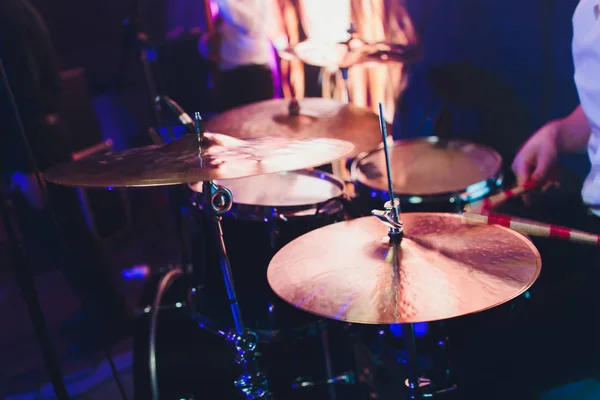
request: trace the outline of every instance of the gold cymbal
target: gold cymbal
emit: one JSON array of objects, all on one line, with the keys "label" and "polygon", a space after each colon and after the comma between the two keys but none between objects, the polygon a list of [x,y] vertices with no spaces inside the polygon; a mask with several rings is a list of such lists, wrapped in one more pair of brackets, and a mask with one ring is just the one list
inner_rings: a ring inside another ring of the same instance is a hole
[{"label": "gold cymbal", "polygon": [[[376,149],[382,140],[378,116],[370,110],[324,98],[305,98],[298,101],[300,110],[298,115],[293,115],[289,113],[290,100],[282,99],[276,99],[259,102],[229,110],[210,119],[206,125],[210,131],[219,132],[241,139],[262,137],[266,136],[295,139],[328,138],[345,140],[355,144],[355,149],[350,156]],[[388,132],[392,131],[388,124]]]},{"label": "gold cymbal", "polygon": [[199,157],[199,147],[196,135],[187,135],[169,144],[161,146],[147,146],[119,152],[113,152],[92,156],[76,161],[56,166],[45,172],[44,177],[47,181],[66,186],[94,188],[115,187],[139,187],[173,185],[221,179],[232,179],[271,173],[304,169],[326,164],[344,157],[351,153],[354,147],[350,142],[332,139],[311,139],[263,138],[248,140],[240,140],[222,134],[206,133],[204,138],[202,157]]},{"label": "gold cymbal", "polygon": [[493,225],[475,226],[464,224],[460,215],[436,213],[404,213],[402,217],[405,235],[400,245],[391,245],[387,236],[388,228],[375,217],[367,217],[326,226],[304,235],[288,244],[274,256],[268,268],[267,277],[272,288],[282,299],[305,311],[332,319],[356,323],[375,324],[410,323],[442,320],[485,310],[509,301],[525,291],[536,281],[541,269],[541,259],[537,250],[527,238],[507,228]]}]

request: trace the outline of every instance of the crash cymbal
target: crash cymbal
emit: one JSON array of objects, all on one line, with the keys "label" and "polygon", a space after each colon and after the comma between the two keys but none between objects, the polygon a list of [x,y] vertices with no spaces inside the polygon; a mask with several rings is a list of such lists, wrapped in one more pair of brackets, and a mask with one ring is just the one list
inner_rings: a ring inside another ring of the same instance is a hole
[{"label": "crash cymbal", "polygon": [[169,144],[161,146],[149,146],[118,152],[112,152],[89,157],[52,168],[43,174],[46,180],[60,185],[89,188],[158,186],[191,183],[221,179],[231,179],[271,173],[304,169],[326,164],[344,157],[352,151],[354,146],[348,142],[332,139],[303,139],[271,138],[267,137],[249,140],[240,140],[222,134],[206,133],[201,159],[199,155],[197,135],[187,135]]},{"label": "crash cymbal", "polygon": [[495,225],[475,226],[464,224],[460,215],[436,213],[404,213],[402,217],[405,235],[400,245],[389,245],[388,228],[375,217],[366,217],[327,226],[304,235],[285,246],[275,256],[269,265],[267,275],[270,286],[282,299],[305,311],[332,319],[357,323],[374,324],[411,323],[446,319],[485,310],[513,299],[532,285],[540,273],[541,261],[539,253],[527,238],[506,228]]},{"label": "crash cymbal", "polygon": [[[219,132],[242,139],[262,137],[266,136],[295,139],[324,138],[339,139],[349,141],[355,145],[355,151],[348,156],[352,157],[360,153],[373,150],[381,143],[381,137],[378,116],[369,110],[325,98],[306,98],[298,100],[299,108],[299,115],[294,115],[289,112],[290,100],[282,99],[276,99],[264,101],[236,108],[217,115],[207,122],[207,127],[210,131]],[[392,131],[388,125],[388,132]]]},{"label": "crash cymbal", "polygon": [[288,60],[297,59],[309,65],[331,69],[348,68],[358,65],[372,67],[383,64],[392,63],[404,63],[411,62],[417,59],[419,55],[417,49],[413,46],[404,45],[388,42],[367,43],[357,38],[353,38],[347,43],[334,43],[311,39],[299,43],[293,47],[280,50],[279,54],[282,59]]},{"label": "crash cymbal", "polygon": [[393,64],[413,62],[419,58],[419,53],[417,49],[413,47],[391,43],[383,42],[366,44],[362,51],[357,51],[347,53],[340,65],[341,68],[348,68],[359,65],[364,67],[371,68],[384,64]]}]

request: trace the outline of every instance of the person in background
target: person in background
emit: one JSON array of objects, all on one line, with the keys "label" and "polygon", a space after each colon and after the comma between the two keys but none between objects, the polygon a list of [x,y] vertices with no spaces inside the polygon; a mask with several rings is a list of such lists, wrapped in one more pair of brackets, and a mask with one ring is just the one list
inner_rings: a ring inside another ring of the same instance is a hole
[{"label": "person in background", "polygon": [[[597,340],[600,334],[598,284],[600,280],[600,249],[565,241],[532,238],[542,257],[543,272],[532,288],[530,299],[516,304],[515,310],[509,313],[510,317],[488,327],[487,333],[476,332],[481,339],[475,339],[469,344],[471,356],[462,364],[465,399],[527,399],[540,398],[541,393],[568,383],[580,382],[580,385],[567,385],[561,389],[565,399],[600,398],[600,387],[598,380],[600,369],[600,345]],[[547,123],[531,136],[521,148],[513,160],[512,168],[519,184],[531,181],[545,182],[558,162],[561,155],[588,152],[591,168],[585,181],[574,184],[567,179],[561,179],[562,188],[531,197],[522,211],[509,210],[508,212],[549,223],[600,234],[600,5],[597,0],[580,0],[573,15],[572,53],[575,73],[574,79],[581,103],[567,116]]]},{"label": "person in background", "polygon": [[[62,91],[60,74],[52,42],[42,17],[28,0],[1,0],[0,5],[0,59],[6,73],[7,82],[0,76],[0,183],[11,198],[27,246],[31,240],[45,243],[56,263],[62,266],[63,274],[82,304],[82,311],[63,327],[63,331],[71,337],[71,349],[79,354],[83,351],[96,350],[109,345],[127,334],[132,325],[132,315],[126,311],[124,298],[117,290],[104,254],[87,225],[75,190],[46,183],[48,196],[59,226],[57,230],[36,175],[55,164],[70,161],[72,152],[61,120],[60,109]],[[8,83],[12,91],[36,165],[31,161],[30,153],[19,127],[7,89]]]},{"label": "person in background", "polygon": [[200,42],[200,50],[203,55],[216,63],[217,72],[214,77],[215,88],[220,110],[226,110],[250,103],[266,100],[274,97],[274,77],[271,67],[274,56],[273,47],[270,40],[272,5],[272,0],[212,0],[218,9],[214,32],[208,37],[203,37]]}]

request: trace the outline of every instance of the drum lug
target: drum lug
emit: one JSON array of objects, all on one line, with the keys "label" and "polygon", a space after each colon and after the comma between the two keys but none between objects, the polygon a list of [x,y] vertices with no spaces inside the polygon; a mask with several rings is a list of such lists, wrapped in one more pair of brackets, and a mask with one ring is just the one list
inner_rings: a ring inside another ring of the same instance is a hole
[{"label": "drum lug", "polygon": [[288,222],[288,219],[285,215],[281,214],[277,214],[276,217],[277,220],[284,222]]}]

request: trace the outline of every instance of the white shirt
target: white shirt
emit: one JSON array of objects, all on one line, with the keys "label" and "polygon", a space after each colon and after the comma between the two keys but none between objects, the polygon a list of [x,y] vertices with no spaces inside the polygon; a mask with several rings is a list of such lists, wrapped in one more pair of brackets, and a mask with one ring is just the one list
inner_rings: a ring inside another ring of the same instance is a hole
[{"label": "white shirt", "polygon": [[269,30],[271,21],[269,0],[214,0],[219,9],[219,13],[223,20],[223,25],[219,28],[222,36],[222,41],[220,49],[221,69],[226,70],[245,65],[260,65],[269,64],[273,55],[271,44],[269,40]]},{"label": "white shirt", "polygon": [[[592,130],[588,148],[588,153],[591,163],[591,170],[583,186],[582,195],[584,202],[591,205],[600,205],[600,0],[581,0],[576,9],[573,16],[573,30],[574,30],[572,47],[575,70],[575,79],[581,106],[588,120]],[[600,208],[593,213],[600,215]]]},{"label": "white shirt", "polygon": [[302,26],[308,40],[315,41],[327,44],[333,43],[344,42],[350,38],[348,32],[351,22],[351,4],[350,0],[300,0]]}]

